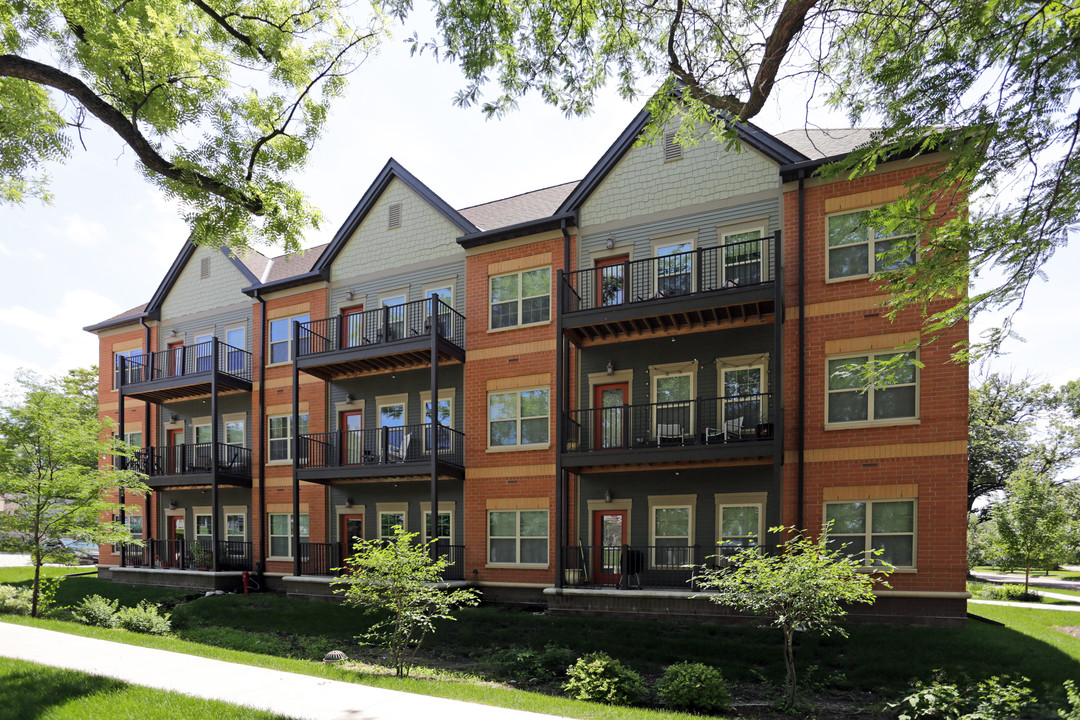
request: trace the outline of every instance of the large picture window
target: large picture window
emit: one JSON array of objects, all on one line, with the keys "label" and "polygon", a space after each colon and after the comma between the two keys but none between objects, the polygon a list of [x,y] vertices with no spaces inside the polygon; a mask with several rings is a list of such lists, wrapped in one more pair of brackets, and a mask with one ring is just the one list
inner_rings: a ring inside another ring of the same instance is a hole
[{"label": "large picture window", "polygon": [[542,445],[549,443],[549,415],[550,409],[549,392],[547,388],[490,393],[488,397],[489,411],[489,447],[496,447]]},{"label": "large picture window", "polygon": [[[293,322],[307,323],[311,319],[308,313],[287,318],[283,318],[270,321],[270,342],[269,355],[270,364],[289,362],[295,355],[292,345]],[[302,330],[297,349],[300,354],[307,353],[309,339]]]},{"label": "large picture window", "polygon": [[[292,438],[291,425],[293,420],[291,415],[268,417],[269,453],[269,461],[282,461],[291,460]],[[303,435],[308,433],[308,415],[304,413],[299,415],[299,434]]]},{"label": "large picture window", "polygon": [[[828,395],[827,420],[828,424],[914,419],[918,417],[918,370],[913,361],[915,357],[914,353],[893,353],[872,353],[828,359]],[[886,385],[866,390],[862,387],[865,370],[872,364],[889,361],[901,356],[905,359],[903,363]]]},{"label": "large picture window", "polygon": [[[880,565],[886,562],[897,567],[915,567],[915,500],[883,500],[827,503],[825,507],[825,521],[829,523],[828,536],[829,545],[850,555],[861,557],[864,565]],[[871,554],[880,549],[880,554]]]},{"label": "large picture window", "polygon": [[547,322],[550,318],[551,268],[540,268],[490,278],[490,328],[496,329]]},{"label": "large picture window", "polygon": [[[893,230],[876,229],[867,224],[871,210],[861,210],[854,212],[830,216],[828,220],[828,279],[832,280],[867,276],[873,273],[891,269],[914,262],[914,234],[907,228],[899,227]],[[910,253],[899,259],[894,254],[907,247],[911,247]]]},{"label": "large picture window", "polygon": [[489,563],[544,565],[548,564],[548,510],[493,510],[488,513],[488,522]]},{"label": "large picture window", "polygon": [[[281,513],[279,514],[269,514],[268,519],[270,546],[270,555],[274,557],[293,558],[293,515],[289,513]],[[299,524],[300,542],[309,542],[309,525],[307,512],[299,515],[300,526]]]}]

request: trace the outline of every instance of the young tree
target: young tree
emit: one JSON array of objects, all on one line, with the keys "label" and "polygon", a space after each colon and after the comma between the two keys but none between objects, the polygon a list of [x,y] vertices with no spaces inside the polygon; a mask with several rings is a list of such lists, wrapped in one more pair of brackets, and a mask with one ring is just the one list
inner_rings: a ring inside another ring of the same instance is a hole
[{"label": "young tree", "polygon": [[[769,532],[789,532],[788,538],[781,543],[777,554],[763,553],[754,548],[744,549],[734,556],[730,568],[702,569],[694,580],[702,587],[718,591],[706,596],[713,602],[755,615],[782,631],[784,639],[785,683],[785,706],[794,707],[797,702],[797,678],[793,647],[795,631],[812,631],[827,635],[837,632],[846,638],[847,632],[838,622],[846,613],[845,604],[875,602],[874,585],[889,586],[885,581],[865,572],[863,556],[846,556],[842,548],[834,547],[824,532],[815,540],[795,528],[776,527]],[[877,575],[889,574],[891,567],[884,565],[875,569]]]},{"label": "young tree", "polygon": [[208,241],[243,248],[256,237],[296,251],[304,231],[321,217],[287,177],[302,168],[325,123],[331,101],[344,92],[346,77],[384,36],[382,15],[376,8],[364,22],[353,19],[359,6],[343,0],[130,0],[109,3],[74,0],[6,3],[0,14],[0,201],[19,202],[32,195],[48,199],[43,168],[47,162],[66,159],[72,150],[72,132],[88,127],[90,117],[117,135],[131,149],[147,177],[173,199],[179,200],[196,242]]},{"label": "young tree", "polygon": [[117,470],[98,461],[101,457],[130,453],[130,449],[112,439],[107,424],[85,415],[85,399],[65,388],[66,379],[41,379],[24,371],[17,376],[17,389],[0,409],[0,493],[8,499],[6,511],[0,515],[0,548],[9,551],[30,553],[33,562],[32,615],[37,616],[42,564],[49,562],[73,563],[76,555],[62,543],[66,540],[99,543],[130,540],[128,530],[117,523],[104,521],[118,506],[107,498],[117,486],[133,494],[148,492],[137,472]]},{"label": "young tree", "polygon": [[1015,567],[1025,567],[1025,594],[1029,589],[1031,568],[1050,568],[1060,561],[1065,550],[1066,532],[1069,520],[1064,508],[1064,500],[1061,490],[1051,478],[1041,473],[1030,463],[1024,463],[1007,480],[1002,498],[993,504],[991,513],[997,528],[1001,549]]},{"label": "young tree", "polygon": [[[1067,99],[1080,86],[1080,66],[1071,61],[1080,33],[1071,5],[1016,0],[988,3],[947,0],[704,0],[598,0],[587,5],[563,0],[486,2],[436,0],[437,38],[422,40],[414,35],[415,47],[459,63],[467,80],[456,101],[465,106],[480,103],[490,116],[513,109],[519,97],[533,90],[569,114],[588,113],[600,88],[612,81],[626,98],[666,77],[650,103],[654,131],[682,112],[682,137],[691,141],[703,121],[734,142],[731,123],[755,118],[772,95],[796,84],[847,113],[854,123],[868,117],[884,125],[866,147],[830,170],[846,176],[862,176],[896,153],[919,155],[945,146],[949,151],[933,169],[911,182],[907,199],[876,212],[871,221],[913,226],[927,250],[882,276],[889,281],[894,312],[911,306],[928,312],[928,337],[983,310],[1022,307],[1025,292],[1080,216],[1080,115]],[[1011,332],[1011,317],[982,340],[981,352],[995,352]],[[993,267],[1004,279],[981,292],[966,293],[970,278],[984,275]],[[412,0],[384,0],[402,18],[412,10]],[[968,209],[967,195],[987,201]],[[1008,183],[1018,183],[1011,198],[1002,192]],[[492,84],[497,90],[488,100],[481,95]],[[912,249],[895,248],[899,259]]]},{"label": "young tree", "polygon": [[345,562],[344,586],[334,591],[345,594],[345,603],[388,612],[389,617],[373,626],[363,638],[387,646],[396,676],[407,676],[419,647],[427,633],[435,631],[435,620],[451,620],[453,611],[460,607],[478,604],[478,596],[473,589],[448,589],[440,586],[443,572],[449,564],[444,556],[431,557],[430,548],[416,542],[417,534],[404,532],[400,526],[395,526],[393,538],[383,541],[357,539],[352,555]]}]

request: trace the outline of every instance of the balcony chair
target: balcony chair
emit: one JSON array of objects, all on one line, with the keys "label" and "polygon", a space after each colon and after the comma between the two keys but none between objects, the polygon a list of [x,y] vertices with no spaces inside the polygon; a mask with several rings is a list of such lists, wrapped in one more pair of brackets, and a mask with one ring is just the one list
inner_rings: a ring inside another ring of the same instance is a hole
[{"label": "balcony chair", "polygon": [[[644,569],[645,563],[645,553],[641,550],[630,548],[622,552],[621,575],[619,582],[619,588],[629,589],[632,587],[636,589],[642,589],[641,574]],[[631,579],[633,583],[631,586]]]},{"label": "balcony chair", "polygon": [[407,458],[408,449],[411,439],[412,433],[406,433],[403,438],[402,443],[398,446],[389,446],[387,451],[389,460],[395,462],[404,462]]},{"label": "balcony chair", "polygon": [[706,428],[705,435],[705,440],[706,444],[711,444],[715,442],[719,439],[723,442],[727,442],[733,439],[741,439],[743,431],[744,419],[742,416],[725,421],[722,428]]},{"label": "balcony chair", "polygon": [[677,423],[669,424],[657,424],[657,446],[674,444],[683,445],[685,441],[685,436],[682,425]]}]

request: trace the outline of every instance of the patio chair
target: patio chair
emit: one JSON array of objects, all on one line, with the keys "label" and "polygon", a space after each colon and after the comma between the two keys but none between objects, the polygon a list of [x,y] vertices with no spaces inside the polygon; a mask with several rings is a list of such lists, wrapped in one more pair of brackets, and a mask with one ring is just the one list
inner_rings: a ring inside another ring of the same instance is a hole
[{"label": "patio chair", "polygon": [[657,445],[673,444],[684,445],[684,435],[682,426],[678,423],[664,424],[657,424]]},{"label": "patio chair", "polygon": [[403,462],[407,459],[407,455],[412,433],[406,433],[403,438],[399,446],[390,446],[388,449],[388,455],[390,460],[396,462]]}]

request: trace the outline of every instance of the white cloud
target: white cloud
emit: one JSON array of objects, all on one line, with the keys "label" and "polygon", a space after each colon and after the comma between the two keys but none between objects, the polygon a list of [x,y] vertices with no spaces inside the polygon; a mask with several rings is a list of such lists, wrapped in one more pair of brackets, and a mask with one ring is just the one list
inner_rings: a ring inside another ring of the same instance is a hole
[{"label": "white cloud", "polygon": [[50,311],[43,312],[18,305],[0,308],[0,325],[7,326],[4,335],[12,341],[12,347],[20,347],[20,358],[0,354],[0,377],[11,377],[17,367],[26,367],[50,374],[59,374],[76,367],[86,366],[96,363],[98,355],[98,340],[94,335],[84,332],[81,328],[101,321],[123,310],[117,303],[91,290],[75,289],[64,294],[59,305]]},{"label": "white cloud", "polygon": [[99,249],[107,234],[106,228],[99,222],[87,220],[78,214],[70,214],[65,217],[65,224],[63,235],[65,240],[77,246],[94,250]]}]

